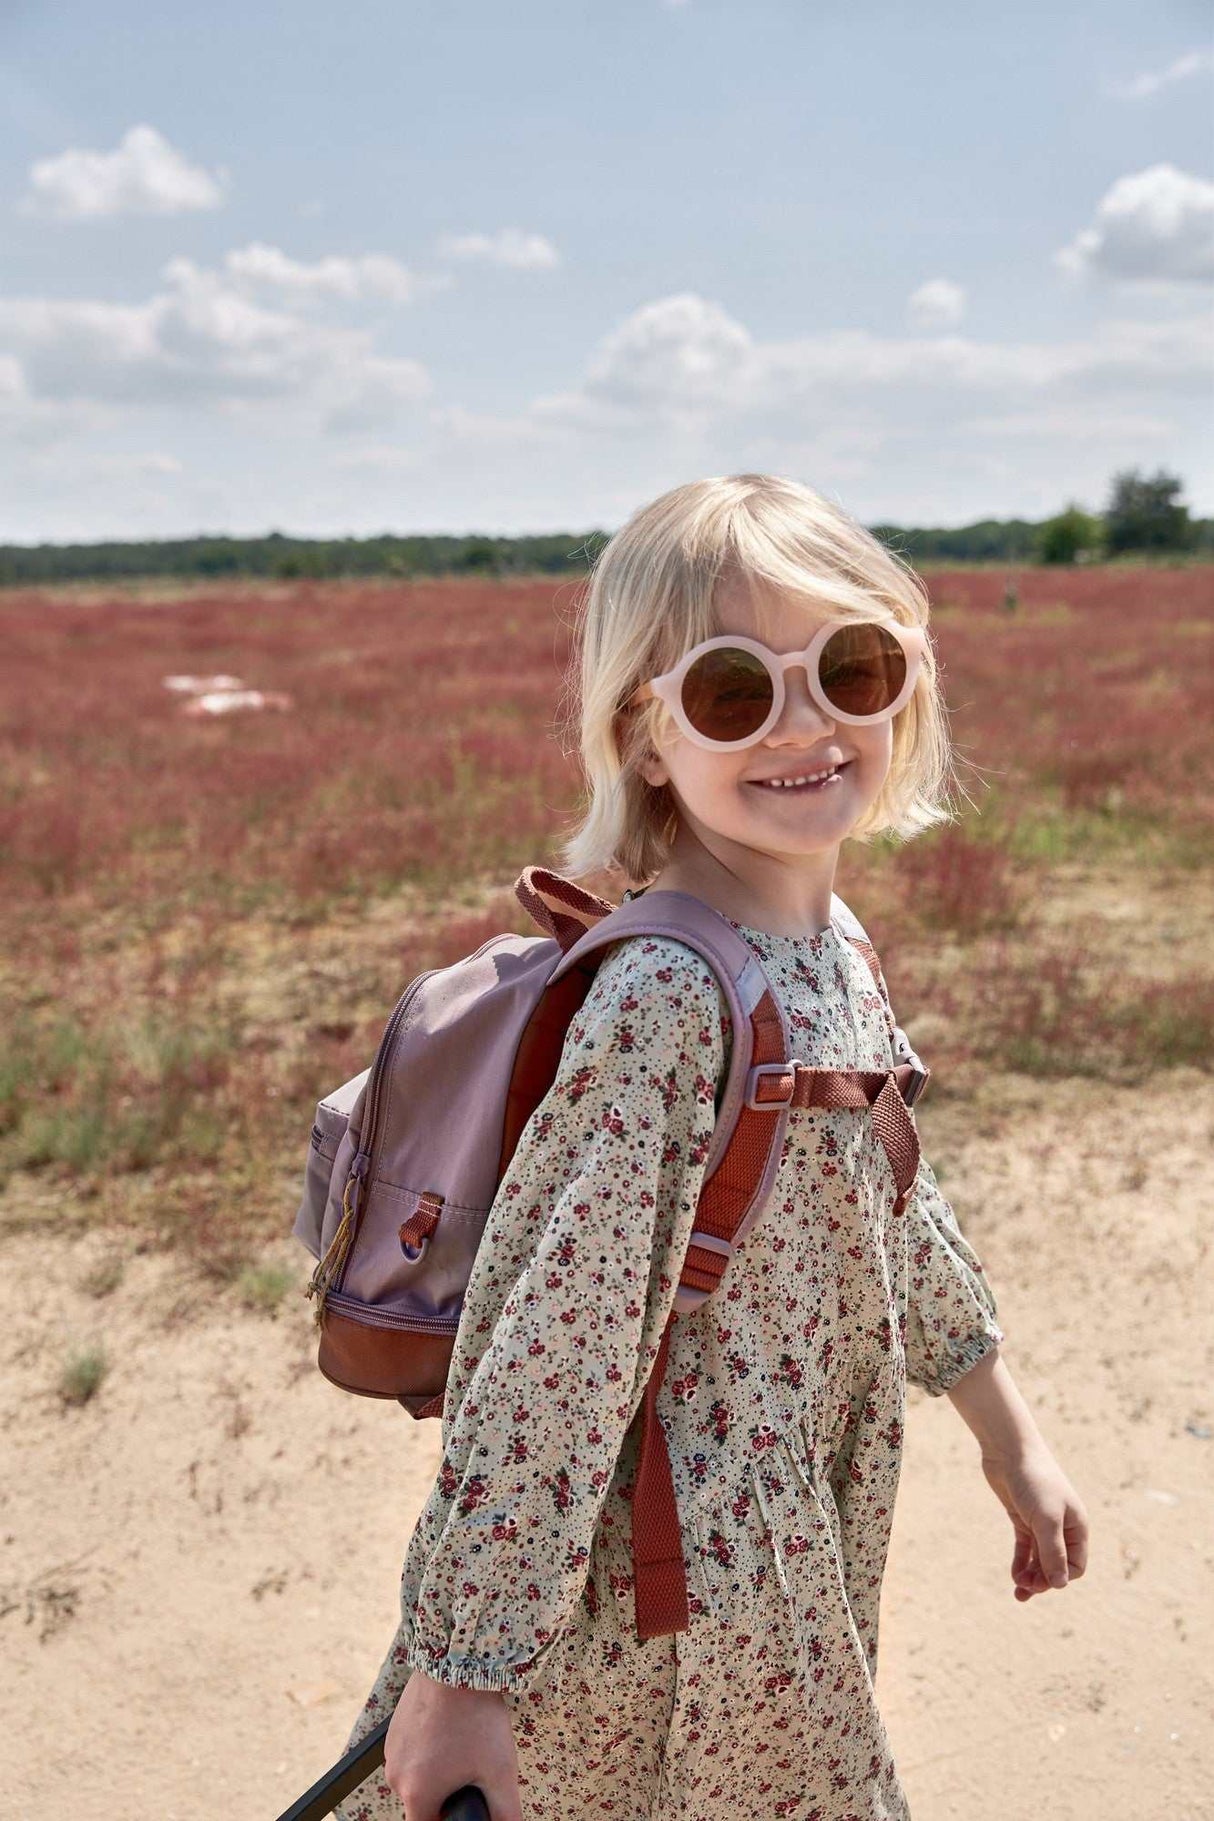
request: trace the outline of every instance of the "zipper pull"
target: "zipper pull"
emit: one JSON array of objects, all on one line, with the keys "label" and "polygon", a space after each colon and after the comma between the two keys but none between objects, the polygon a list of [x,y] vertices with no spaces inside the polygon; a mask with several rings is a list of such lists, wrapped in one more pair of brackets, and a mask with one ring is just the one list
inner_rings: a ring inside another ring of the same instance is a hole
[{"label": "zipper pull", "polygon": [[353,1236],[365,1178],[370,1162],[369,1154],[360,1150],[352,1161],[343,1194],[343,1210],[341,1219],[328,1248],[316,1267],[305,1293],[306,1297],[318,1297],[315,1319],[317,1327],[322,1324],[326,1295],[339,1276],[345,1262]]}]

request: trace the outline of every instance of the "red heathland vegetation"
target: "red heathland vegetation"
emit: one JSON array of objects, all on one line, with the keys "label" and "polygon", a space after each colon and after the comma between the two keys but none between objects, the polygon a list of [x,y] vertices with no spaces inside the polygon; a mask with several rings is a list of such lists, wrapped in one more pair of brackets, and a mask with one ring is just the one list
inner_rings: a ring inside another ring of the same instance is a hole
[{"label": "red heathland vegetation", "polygon": [[[524,864],[553,862],[556,836],[576,815],[581,778],[558,735],[576,585],[546,580],[220,587],[153,599],[137,591],[19,591],[0,597],[6,660],[0,672],[0,879],[5,905],[0,1172],[62,1166],[104,1183],[116,1172],[197,1165],[194,1207],[270,1163],[289,1174],[309,1098],[365,1063],[394,997],[415,970],[466,951],[500,928],[529,928],[510,888]],[[961,819],[914,842],[845,849],[838,883],[878,939],[892,981],[941,1017],[931,1060],[996,1056],[1037,1073],[1207,1057],[1214,995],[1208,974],[1142,981],[1093,949],[1089,931],[1040,921],[1061,868],[1100,865],[1114,878],[1192,877],[1210,861],[1214,705],[1209,568],[1024,570],[1008,605],[1006,572],[946,570],[926,574],[962,786]],[[209,714],[166,680],[220,676],[268,696],[275,709]],[[410,915],[369,973],[364,962],[371,909],[409,900]],[[316,988],[293,981],[292,955],[325,952],[336,1012],[316,1010]]]}]

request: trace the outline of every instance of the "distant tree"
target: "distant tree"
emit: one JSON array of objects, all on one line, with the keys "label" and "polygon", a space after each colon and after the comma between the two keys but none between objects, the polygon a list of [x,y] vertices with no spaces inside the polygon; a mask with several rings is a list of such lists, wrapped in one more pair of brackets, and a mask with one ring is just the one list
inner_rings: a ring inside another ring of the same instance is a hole
[{"label": "distant tree", "polygon": [[205,575],[230,575],[240,570],[240,553],[236,541],[229,538],[217,537],[198,541],[195,562],[198,572]]},{"label": "distant tree", "polygon": [[1109,504],[1105,514],[1106,541],[1111,554],[1137,550],[1185,550],[1191,543],[1191,531],[1188,508],[1177,500],[1184,483],[1161,468],[1152,479],[1133,469],[1120,472],[1113,477]]},{"label": "distant tree", "polygon": [[1045,564],[1073,564],[1081,552],[1092,550],[1100,544],[1102,533],[1100,520],[1082,509],[1078,504],[1071,502],[1061,513],[1043,523],[1039,530],[1038,559]]},{"label": "distant tree", "polygon": [[467,572],[486,574],[493,574],[498,569],[498,553],[494,542],[486,538],[469,538],[460,555],[458,567]]}]

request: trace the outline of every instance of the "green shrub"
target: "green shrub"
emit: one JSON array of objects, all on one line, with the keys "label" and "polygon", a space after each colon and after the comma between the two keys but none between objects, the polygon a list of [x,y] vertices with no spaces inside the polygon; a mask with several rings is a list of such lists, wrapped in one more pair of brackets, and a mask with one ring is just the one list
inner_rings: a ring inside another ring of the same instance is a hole
[{"label": "green shrub", "polygon": [[99,1341],[76,1349],[69,1357],[61,1373],[57,1386],[59,1397],[64,1405],[79,1406],[89,1401],[94,1395],[108,1372],[109,1364],[103,1345]]},{"label": "green shrub", "polygon": [[236,1292],[246,1308],[269,1314],[275,1313],[286,1294],[296,1285],[296,1272],[277,1264],[247,1265],[236,1278]]}]

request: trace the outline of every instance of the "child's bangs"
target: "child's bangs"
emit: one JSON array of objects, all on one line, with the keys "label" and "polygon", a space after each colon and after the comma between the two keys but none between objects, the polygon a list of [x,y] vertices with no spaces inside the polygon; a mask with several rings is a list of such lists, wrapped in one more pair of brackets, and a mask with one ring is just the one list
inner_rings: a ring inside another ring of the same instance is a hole
[{"label": "child's bangs", "polygon": [[815,620],[828,613],[833,617],[869,620],[884,614],[903,623],[918,623],[921,617],[912,605],[911,590],[890,585],[900,580],[882,550],[876,563],[863,543],[842,540],[831,527],[815,524],[784,502],[769,499],[743,501],[729,514],[721,566],[747,577],[753,587],[752,598],[757,620],[764,621],[766,608],[776,594],[798,601]]}]

